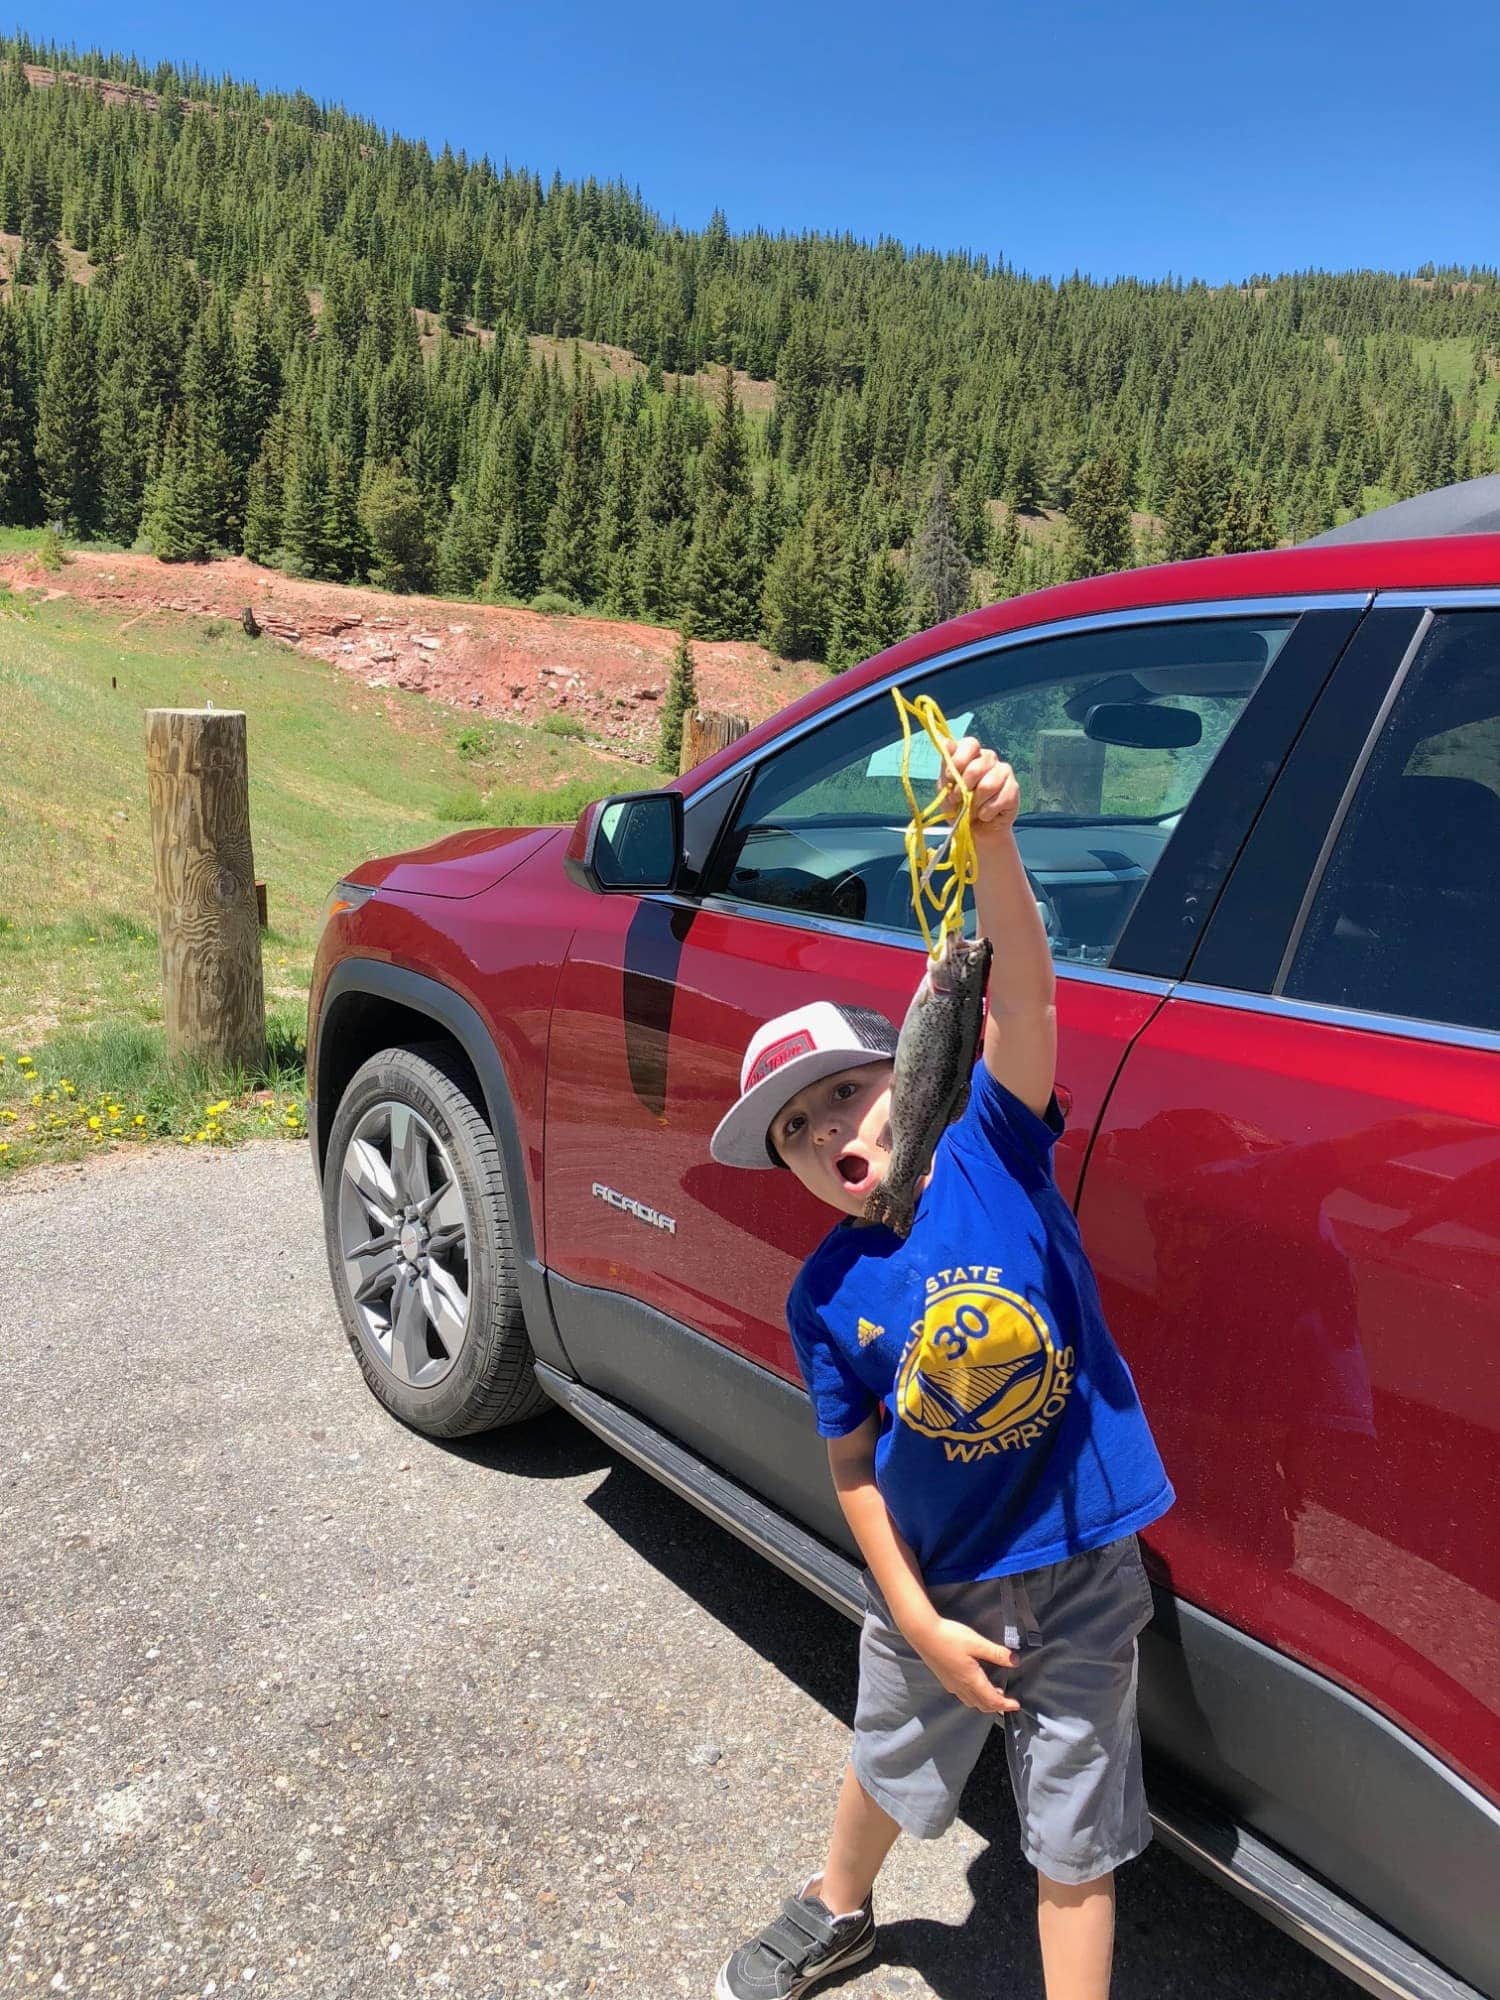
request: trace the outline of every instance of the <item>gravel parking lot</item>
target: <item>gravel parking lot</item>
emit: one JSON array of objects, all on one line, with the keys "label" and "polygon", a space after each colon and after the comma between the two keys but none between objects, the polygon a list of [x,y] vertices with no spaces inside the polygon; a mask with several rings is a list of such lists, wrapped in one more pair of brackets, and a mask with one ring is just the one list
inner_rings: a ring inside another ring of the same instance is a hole
[{"label": "gravel parking lot", "polygon": [[[845,1750],[854,1694],[854,1629],[561,1415],[452,1448],[432,1444],[392,1423],[366,1393],[332,1309],[306,1149],[263,1144],[231,1153],[141,1151],[22,1181],[0,1199],[0,1407],[6,1536],[0,1554],[0,1994],[361,1996],[708,1996],[721,1956],[817,1864]],[[1002,1756],[987,1754],[947,1840],[899,1845],[877,1891],[883,1949],[860,1974],[818,1990],[866,1999],[1038,1994],[1029,1873],[1017,1857]],[[1353,1989],[1169,1856],[1155,1850],[1122,1877],[1118,1996],[1347,2000]]]}]

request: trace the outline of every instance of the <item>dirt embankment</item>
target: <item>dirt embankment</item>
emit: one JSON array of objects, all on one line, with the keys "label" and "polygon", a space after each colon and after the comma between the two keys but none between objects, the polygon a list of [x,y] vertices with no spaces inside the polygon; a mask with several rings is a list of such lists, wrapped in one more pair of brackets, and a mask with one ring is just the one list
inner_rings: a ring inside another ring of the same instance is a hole
[{"label": "dirt embankment", "polygon": [[[31,556],[0,557],[0,574],[9,584],[119,609],[123,625],[157,613],[239,620],[248,607],[264,639],[328,661],[375,687],[399,687],[486,716],[534,724],[553,712],[569,715],[620,751],[645,757],[653,749],[676,636],[670,629],[590,617],[550,617],[526,610],[382,593],[371,589],[298,580],[238,558],[193,565],[168,565],[146,555],[79,551],[57,572],[46,572]],[[761,719],[824,678],[824,669],[812,663],[785,662],[748,642],[694,642],[699,705]]]}]

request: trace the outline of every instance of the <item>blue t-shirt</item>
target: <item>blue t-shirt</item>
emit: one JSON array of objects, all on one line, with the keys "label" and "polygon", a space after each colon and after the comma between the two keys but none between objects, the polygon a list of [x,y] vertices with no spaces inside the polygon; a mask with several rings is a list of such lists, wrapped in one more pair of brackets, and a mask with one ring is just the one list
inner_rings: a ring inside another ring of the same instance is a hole
[{"label": "blue t-shirt", "polygon": [[787,1324],[823,1437],[844,1436],[880,1409],[874,1469],[882,1498],[929,1583],[996,1577],[1046,1565],[1140,1529],[1164,1513],[1174,1497],[1125,1363],[1108,1331],[1073,1213],[1053,1179],[1051,1151],[1063,1123],[1054,1101],[1044,1121],[995,1080],[982,1061],[976,1066],[968,1108],[942,1137],[907,1240],[885,1227],[847,1221],[835,1227],[806,1260],[789,1296]]}]

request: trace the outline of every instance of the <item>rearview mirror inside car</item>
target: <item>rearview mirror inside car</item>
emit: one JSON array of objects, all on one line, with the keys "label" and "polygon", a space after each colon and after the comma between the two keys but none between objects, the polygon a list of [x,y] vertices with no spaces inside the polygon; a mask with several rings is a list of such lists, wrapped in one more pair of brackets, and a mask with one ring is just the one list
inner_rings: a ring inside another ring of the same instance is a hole
[{"label": "rearview mirror inside car", "polygon": [[1150,748],[1184,748],[1196,745],[1202,737],[1202,717],[1194,710],[1143,703],[1102,703],[1089,708],[1084,721],[1085,734],[1095,741],[1127,747]]},{"label": "rearview mirror inside car", "polygon": [[565,870],[573,880],[597,893],[667,891],[675,887],[683,848],[683,802],[680,792],[655,791],[615,796],[592,804],[581,813],[564,859]]}]

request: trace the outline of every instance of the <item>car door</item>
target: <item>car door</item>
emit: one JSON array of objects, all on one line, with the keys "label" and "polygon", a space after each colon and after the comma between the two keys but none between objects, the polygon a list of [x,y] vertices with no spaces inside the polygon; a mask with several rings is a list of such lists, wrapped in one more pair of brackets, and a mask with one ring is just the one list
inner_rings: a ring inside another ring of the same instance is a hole
[{"label": "car door", "polygon": [[1146,1645],[1142,1710],[1148,1741],[1232,1801],[1240,1814],[1487,1992],[1500,1990],[1492,1885],[1500,1876],[1500,1363],[1500,606],[1461,598],[1381,601],[1340,664],[1255,829],[1188,974],[1138,1037],[1107,1107],[1089,1162],[1080,1215],[1111,1325],[1127,1351],[1179,1500],[1149,1536],[1154,1571],[1179,1602]]},{"label": "car door", "polygon": [[[709,1135],[737,1092],[740,1055],[762,1020],[817,995],[877,1007],[899,1022],[924,966],[903,869],[897,718],[885,686],[837,702],[687,803],[688,879],[676,896],[597,896],[577,927],[554,1001],[547,1084],[547,1236],[557,1321],[578,1372],[838,1541],[845,1541],[781,1316],[795,1270],[833,1218],[785,1172],[723,1169],[708,1158]],[[969,649],[906,674],[906,693],[933,693],[957,729],[973,728],[1015,762],[1028,800],[1017,838],[1051,920],[1060,977],[1060,1090],[1070,1117],[1057,1171],[1071,1193],[1121,1059],[1181,967],[1260,799],[1357,615],[1348,604],[1303,611],[1279,603],[1097,619]],[[1169,749],[1101,741],[1083,726],[1095,709],[1190,709],[1193,741]]]}]

